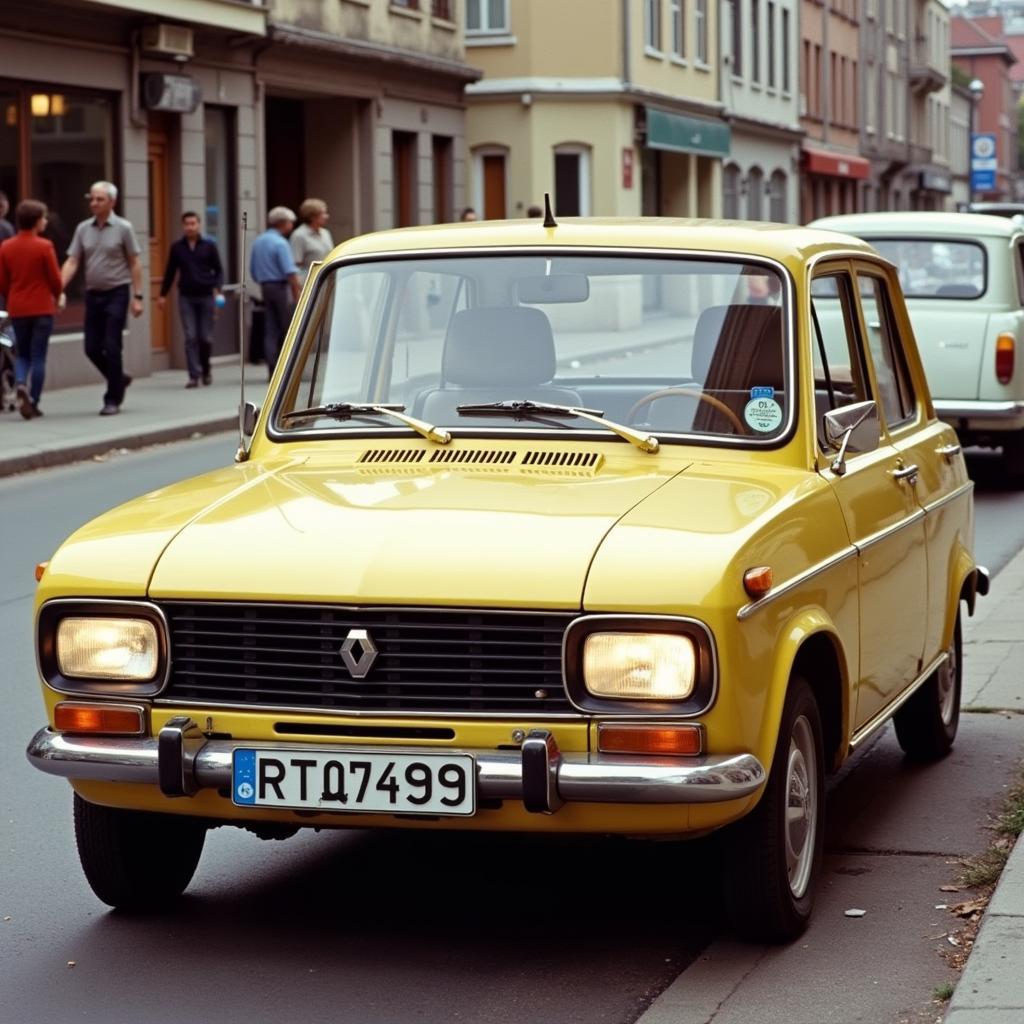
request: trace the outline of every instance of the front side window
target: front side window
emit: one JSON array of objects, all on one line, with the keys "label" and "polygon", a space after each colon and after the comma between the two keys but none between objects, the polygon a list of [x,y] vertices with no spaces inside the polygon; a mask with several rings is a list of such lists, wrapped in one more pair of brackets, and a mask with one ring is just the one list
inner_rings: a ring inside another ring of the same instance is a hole
[{"label": "front side window", "polygon": [[[541,254],[491,256],[474,253],[461,257],[380,260],[343,265],[323,272],[275,413],[273,430],[282,438],[327,434],[407,433],[409,429],[385,413],[350,408],[355,403],[384,404],[453,433],[595,431],[594,422],[568,413],[571,408],[594,409],[613,421],[655,433],[756,444],[784,437],[792,418],[789,310],[782,273],[768,266],[729,260]],[[513,415],[480,406],[526,401],[564,407],[559,411]]]},{"label": "front side window", "polygon": [[987,264],[985,250],[980,243],[941,239],[886,238],[870,240],[874,248],[882,255],[897,266],[901,286],[905,296],[911,298],[977,299],[983,295],[987,287]]},{"label": "front side window", "polygon": [[862,313],[882,411],[890,428],[906,423],[914,417],[916,410],[915,397],[885,279],[872,275],[858,274]]},{"label": "front side window", "polygon": [[812,361],[814,376],[816,421],[819,445],[824,452],[828,450],[823,428],[823,417],[828,411],[868,400],[871,396],[862,348],[860,344],[855,301],[851,275],[845,271],[822,273],[812,281],[810,302],[811,320]]}]

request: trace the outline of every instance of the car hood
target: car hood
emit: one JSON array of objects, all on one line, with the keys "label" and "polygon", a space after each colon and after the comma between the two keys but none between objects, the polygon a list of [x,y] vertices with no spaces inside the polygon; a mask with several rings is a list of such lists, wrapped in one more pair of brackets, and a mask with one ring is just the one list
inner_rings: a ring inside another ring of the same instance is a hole
[{"label": "car hood", "polygon": [[488,463],[429,468],[355,464],[339,468],[337,458],[308,459],[262,477],[195,516],[167,545],[153,572],[148,591],[153,599],[234,599],[387,604],[425,603],[461,606],[580,608],[588,571],[599,545],[617,520],[687,467],[684,460],[655,459],[631,449],[589,467],[505,467]]}]

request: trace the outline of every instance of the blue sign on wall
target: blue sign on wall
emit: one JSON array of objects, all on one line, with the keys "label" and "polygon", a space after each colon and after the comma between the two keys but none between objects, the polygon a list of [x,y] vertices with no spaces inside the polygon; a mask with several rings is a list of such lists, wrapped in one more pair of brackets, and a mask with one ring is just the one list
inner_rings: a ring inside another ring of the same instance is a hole
[{"label": "blue sign on wall", "polygon": [[971,165],[970,186],[972,192],[987,192],[996,190],[997,156],[996,133],[971,133]]}]

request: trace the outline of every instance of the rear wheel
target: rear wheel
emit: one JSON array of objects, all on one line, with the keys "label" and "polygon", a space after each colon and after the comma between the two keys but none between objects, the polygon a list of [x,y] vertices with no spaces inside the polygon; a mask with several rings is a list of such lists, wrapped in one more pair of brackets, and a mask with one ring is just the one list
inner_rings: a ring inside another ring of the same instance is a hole
[{"label": "rear wheel", "polygon": [[962,679],[962,646],[960,616],[958,612],[946,660],[895,714],[894,723],[898,742],[908,756],[916,760],[935,760],[947,754],[952,747],[958,727]]},{"label": "rear wheel", "polygon": [[167,907],[181,896],[195,872],[205,842],[206,826],[202,822],[186,817],[130,811],[93,804],[74,794],[75,831],[81,865],[92,890],[100,900],[115,908],[131,911],[146,911]]},{"label": "rear wheel", "polygon": [[809,921],[822,856],[824,829],[824,762],[822,729],[818,704],[806,680],[796,676],[791,681],[782,718],[777,745],[766,787],[757,808],[728,831],[726,900],[733,929],[744,938],[767,942],[785,942],[800,936]]}]

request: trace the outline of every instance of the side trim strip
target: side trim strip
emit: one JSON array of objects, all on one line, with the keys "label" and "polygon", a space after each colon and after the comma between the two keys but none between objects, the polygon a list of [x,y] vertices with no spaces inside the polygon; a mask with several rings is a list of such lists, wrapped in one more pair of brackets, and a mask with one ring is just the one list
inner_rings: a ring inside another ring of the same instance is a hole
[{"label": "side trim strip", "polygon": [[951,502],[970,493],[974,490],[975,486],[973,480],[969,480],[949,494],[924,506],[926,513],[930,513]]},{"label": "side trim strip", "polygon": [[737,620],[743,621],[772,601],[814,577],[858,554],[858,548],[853,544],[838,553],[814,565],[774,588],[765,596],[741,607],[737,613]]},{"label": "side trim strip", "polygon": [[893,701],[879,712],[851,737],[849,744],[850,750],[854,750],[879,728],[887,722],[914,694],[928,679],[934,671],[947,661],[948,657],[947,651],[939,655],[911,685]]},{"label": "side trim strip", "polygon": [[913,513],[899,522],[883,529],[871,535],[856,543],[855,546],[860,553],[924,518],[925,512],[924,508],[919,508]]}]

